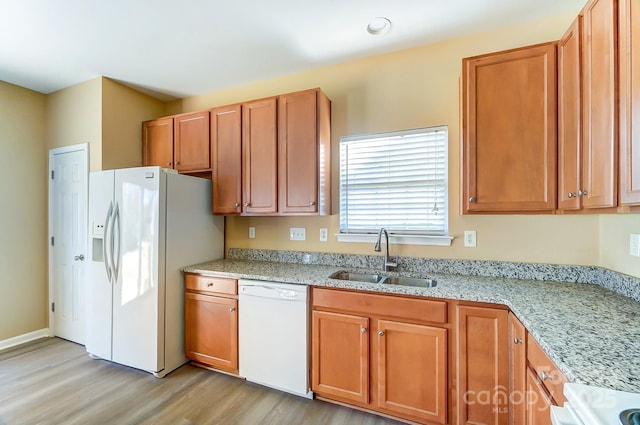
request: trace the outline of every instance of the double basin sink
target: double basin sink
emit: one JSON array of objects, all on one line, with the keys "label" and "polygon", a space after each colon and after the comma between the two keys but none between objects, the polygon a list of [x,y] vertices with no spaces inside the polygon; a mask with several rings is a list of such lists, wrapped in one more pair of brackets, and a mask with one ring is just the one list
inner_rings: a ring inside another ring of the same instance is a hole
[{"label": "double basin sink", "polygon": [[372,283],[376,283],[398,285],[406,286],[423,287],[431,288],[436,286],[437,284],[436,280],[432,279],[408,277],[393,276],[389,276],[377,273],[354,272],[342,270],[334,273],[329,276],[329,278],[333,279]]}]

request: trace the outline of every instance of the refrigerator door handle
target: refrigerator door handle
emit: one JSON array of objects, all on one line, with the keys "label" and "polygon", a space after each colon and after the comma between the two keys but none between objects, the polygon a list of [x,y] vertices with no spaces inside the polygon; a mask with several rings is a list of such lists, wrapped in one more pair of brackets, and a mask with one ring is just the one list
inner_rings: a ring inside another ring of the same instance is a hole
[{"label": "refrigerator door handle", "polygon": [[108,240],[110,236],[110,223],[113,211],[113,204],[114,203],[110,202],[109,206],[105,220],[105,225],[102,244],[103,248],[104,263],[106,271],[107,276],[110,284],[112,283],[112,271],[110,253],[110,249],[109,249],[111,245]]},{"label": "refrigerator door handle", "polygon": [[119,277],[120,265],[120,222],[119,205],[116,201],[113,217],[113,226],[111,231],[113,236],[112,247],[112,259],[114,278],[114,283],[117,283]]}]

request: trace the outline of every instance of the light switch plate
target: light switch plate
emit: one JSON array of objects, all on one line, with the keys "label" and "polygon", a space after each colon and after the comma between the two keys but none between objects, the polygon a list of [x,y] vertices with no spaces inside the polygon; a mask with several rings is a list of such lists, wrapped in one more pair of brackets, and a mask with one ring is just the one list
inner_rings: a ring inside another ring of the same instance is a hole
[{"label": "light switch plate", "polygon": [[326,228],[320,228],[320,231],[319,238],[321,242],[327,242],[328,240],[328,229]]},{"label": "light switch plate", "polygon": [[474,249],[477,245],[476,238],[476,231],[464,231],[464,246],[467,247],[474,247]]},{"label": "light switch plate", "polygon": [[640,234],[631,233],[630,235],[630,239],[629,254],[632,256],[640,257]]},{"label": "light switch plate", "polygon": [[290,228],[290,240],[293,241],[305,241],[306,239],[306,228]]},{"label": "light switch plate", "polygon": [[255,227],[249,227],[249,237],[250,239],[254,239],[255,237]]}]

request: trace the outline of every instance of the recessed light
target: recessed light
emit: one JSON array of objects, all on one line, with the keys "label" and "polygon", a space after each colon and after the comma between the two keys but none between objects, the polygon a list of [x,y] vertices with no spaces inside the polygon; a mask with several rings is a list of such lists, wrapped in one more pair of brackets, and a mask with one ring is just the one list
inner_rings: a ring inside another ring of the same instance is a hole
[{"label": "recessed light", "polygon": [[372,19],[367,26],[367,30],[370,34],[375,35],[382,35],[388,32],[391,27],[391,23],[389,19],[384,17],[377,17]]}]

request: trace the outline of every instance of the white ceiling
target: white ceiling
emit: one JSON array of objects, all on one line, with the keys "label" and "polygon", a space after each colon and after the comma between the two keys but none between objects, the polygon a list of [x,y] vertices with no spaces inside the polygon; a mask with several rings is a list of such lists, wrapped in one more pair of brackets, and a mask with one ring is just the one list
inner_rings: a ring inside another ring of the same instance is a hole
[{"label": "white ceiling", "polygon": [[[563,13],[577,13],[586,0],[214,0],[0,0],[0,80],[45,93],[49,93],[100,76],[106,76],[138,88],[146,89],[164,100],[195,95],[368,56],[398,50]],[[388,17],[392,23],[391,31],[383,36],[372,36],[366,32],[366,24],[376,16]]]}]

